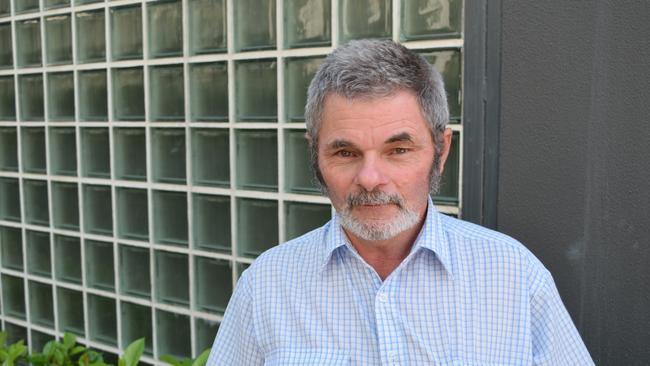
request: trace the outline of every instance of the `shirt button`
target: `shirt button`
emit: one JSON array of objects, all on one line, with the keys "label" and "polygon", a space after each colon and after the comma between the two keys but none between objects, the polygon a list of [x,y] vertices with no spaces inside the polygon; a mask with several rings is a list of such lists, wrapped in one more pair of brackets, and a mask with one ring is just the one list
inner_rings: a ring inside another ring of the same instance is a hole
[{"label": "shirt button", "polygon": [[384,303],[388,301],[388,297],[385,293],[381,293],[379,294],[378,294],[377,298],[380,302],[384,302]]}]

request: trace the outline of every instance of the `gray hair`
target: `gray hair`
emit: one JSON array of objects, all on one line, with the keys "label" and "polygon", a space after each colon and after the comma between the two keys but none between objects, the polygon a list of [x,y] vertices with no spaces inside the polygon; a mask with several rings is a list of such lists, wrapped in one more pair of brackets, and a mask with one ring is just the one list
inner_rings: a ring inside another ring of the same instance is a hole
[{"label": "gray hair", "polygon": [[434,168],[438,166],[440,153],[442,148],[442,134],[449,119],[447,100],[441,75],[420,55],[402,45],[389,40],[353,40],[333,51],[325,60],[312,80],[308,89],[305,111],[307,133],[311,140],[311,150],[312,168],[321,184],[324,184],[317,162],[318,137],[322,121],[323,105],[326,97],[332,93],[349,99],[386,97],[402,90],[413,91],[431,132],[435,147]]}]

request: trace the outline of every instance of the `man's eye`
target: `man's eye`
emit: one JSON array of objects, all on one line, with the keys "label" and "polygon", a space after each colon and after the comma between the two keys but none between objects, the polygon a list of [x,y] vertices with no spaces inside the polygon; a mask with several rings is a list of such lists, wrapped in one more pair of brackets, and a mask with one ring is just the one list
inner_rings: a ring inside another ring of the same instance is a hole
[{"label": "man's eye", "polygon": [[337,155],[341,157],[351,157],[353,156],[352,152],[345,150],[341,150],[337,152]]},{"label": "man's eye", "polygon": [[394,154],[404,154],[408,152],[408,149],[404,148],[395,148],[393,151]]}]

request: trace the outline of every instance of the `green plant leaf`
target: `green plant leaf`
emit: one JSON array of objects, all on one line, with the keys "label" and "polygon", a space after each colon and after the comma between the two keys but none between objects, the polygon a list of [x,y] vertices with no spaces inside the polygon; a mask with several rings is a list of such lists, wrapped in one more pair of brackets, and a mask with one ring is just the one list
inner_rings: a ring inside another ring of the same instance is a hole
[{"label": "green plant leaf", "polygon": [[54,350],[55,350],[58,343],[54,340],[50,340],[52,341],[48,341],[43,348],[42,353],[47,357],[49,357],[53,355]]},{"label": "green plant leaf", "polygon": [[64,363],[64,354],[61,349],[58,348],[54,350],[53,357],[54,361],[56,365],[63,365]]},{"label": "green plant leaf", "polygon": [[63,343],[64,348],[66,351],[72,348],[76,342],[76,336],[73,334],[66,332],[65,334],[64,332]]},{"label": "green plant leaf", "polygon": [[0,331],[0,346],[1,348],[5,348],[6,346],[6,342],[8,337],[8,333],[4,331]]},{"label": "green plant leaf", "polygon": [[137,366],[140,358],[144,350],[145,344],[145,340],[143,337],[132,342],[126,349],[123,357],[124,365],[120,364],[119,366]]},{"label": "green plant leaf", "polygon": [[71,349],[69,353],[71,356],[74,355],[78,354],[86,350],[86,347],[79,345],[78,345]]},{"label": "green plant leaf", "polygon": [[192,364],[192,366],[204,366],[206,363],[209,357],[210,353],[210,349],[206,349],[196,358]]},{"label": "green plant leaf", "polygon": [[174,357],[170,355],[162,355],[161,357],[160,355],[160,360],[164,362],[173,366],[181,366],[181,362]]}]

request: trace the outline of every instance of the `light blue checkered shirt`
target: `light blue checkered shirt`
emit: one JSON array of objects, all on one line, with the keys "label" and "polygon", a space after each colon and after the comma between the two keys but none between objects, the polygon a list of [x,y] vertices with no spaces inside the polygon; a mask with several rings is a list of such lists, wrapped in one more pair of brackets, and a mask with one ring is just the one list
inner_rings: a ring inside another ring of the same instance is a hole
[{"label": "light blue checkered shirt", "polygon": [[378,275],[358,254],[349,242],[336,218],[324,226],[301,237],[273,248],[261,255],[242,276],[231,299],[208,360],[207,366],[238,365],[569,365],[594,365],[559,296],[551,276],[541,263],[521,244],[508,236],[437,213],[430,200],[426,221],[408,257],[382,282]]}]

